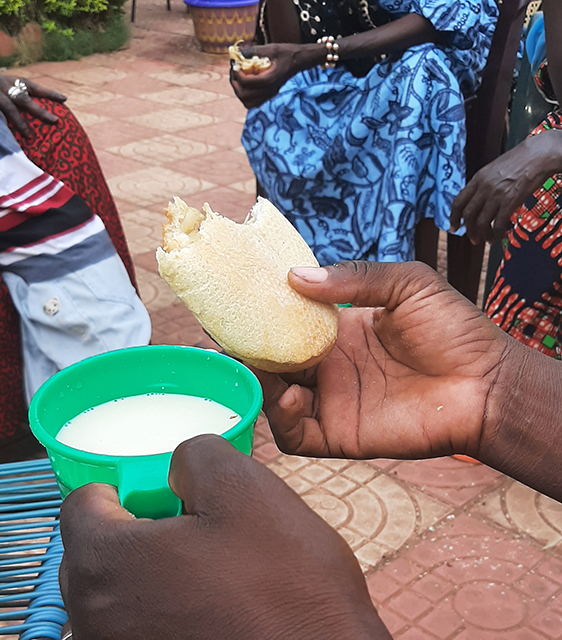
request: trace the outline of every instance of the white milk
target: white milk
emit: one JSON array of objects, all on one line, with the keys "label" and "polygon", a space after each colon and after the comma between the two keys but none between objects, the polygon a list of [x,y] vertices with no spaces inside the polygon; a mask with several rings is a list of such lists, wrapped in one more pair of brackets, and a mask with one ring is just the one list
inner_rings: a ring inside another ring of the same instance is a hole
[{"label": "white milk", "polygon": [[209,433],[222,435],[239,422],[241,417],[229,408],[209,399],[175,394],[153,394],[128,397],[108,402],[87,410],[66,423],[57,435],[57,440],[71,447],[92,453],[123,456],[145,455],[171,452],[182,442],[197,435]]}]

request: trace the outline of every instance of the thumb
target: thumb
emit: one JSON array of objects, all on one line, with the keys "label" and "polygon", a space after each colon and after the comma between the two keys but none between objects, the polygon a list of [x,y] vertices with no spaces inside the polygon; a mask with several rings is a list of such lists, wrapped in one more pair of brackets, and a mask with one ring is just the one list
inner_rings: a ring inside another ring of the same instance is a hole
[{"label": "thumb", "polygon": [[263,471],[262,465],[239,451],[227,440],[218,435],[205,434],[186,441],[177,447],[172,457],[169,476],[169,484],[176,495],[183,501],[186,515],[195,515],[221,511],[239,502],[244,495],[244,489],[250,491],[253,484],[260,481]]},{"label": "thumb", "polygon": [[289,283],[296,291],[309,298],[322,302],[336,304],[351,304],[361,307],[384,307],[391,311],[413,296],[429,287],[436,289],[442,289],[448,285],[434,270],[422,263],[381,263],[361,261],[339,263],[329,267],[314,268],[300,267],[291,269],[288,276]]},{"label": "thumb", "polygon": [[87,538],[91,538],[99,528],[115,523],[130,522],[134,520],[134,516],[124,509],[120,503],[116,488],[110,485],[92,483],[75,490],[63,502],[60,512],[60,523],[61,535],[66,552],[72,547],[74,540],[79,545]]}]

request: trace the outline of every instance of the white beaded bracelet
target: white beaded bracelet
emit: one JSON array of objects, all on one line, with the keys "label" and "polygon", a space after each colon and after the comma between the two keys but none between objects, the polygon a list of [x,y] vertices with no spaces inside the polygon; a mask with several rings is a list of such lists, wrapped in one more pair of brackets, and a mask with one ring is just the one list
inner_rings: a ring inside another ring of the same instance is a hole
[{"label": "white beaded bracelet", "polygon": [[334,36],[323,36],[317,40],[317,44],[324,44],[327,50],[326,55],[326,62],[321,66],[325,69],[335,67],[339,59],[339,44],[335,40]]}]

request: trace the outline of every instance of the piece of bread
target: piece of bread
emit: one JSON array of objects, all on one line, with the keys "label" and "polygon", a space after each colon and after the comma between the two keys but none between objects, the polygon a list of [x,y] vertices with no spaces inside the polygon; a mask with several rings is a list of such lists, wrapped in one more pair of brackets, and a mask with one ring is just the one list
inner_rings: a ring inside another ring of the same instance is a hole
[{"label": "piece of bread", "polygon": [[213,339],[229,354],[260,369],[275,372],[297,371],[313,365],[325,357],[335,343],[338,323],[338,307],[306,299],[290,287],[287,278],[290,268],[300,266],[319,266],[312,251],[290,222],[266,199],[259,198],[242,225],[213,212],[207,203],[202,212],[189,207],[177,196],[166,210],[168,222],[163,225],[163,245],[156,253],[160,273]]},{"label": "piece of bread", "polygon": [[257,75],[271,66],[271,60],[266,57],[253,56],[252,58],[245,58],[242,54],[238,46],[241,41],[238,41],[228,49],[230,58],[233,62],[233,70],[242,72],[248,74]]}]

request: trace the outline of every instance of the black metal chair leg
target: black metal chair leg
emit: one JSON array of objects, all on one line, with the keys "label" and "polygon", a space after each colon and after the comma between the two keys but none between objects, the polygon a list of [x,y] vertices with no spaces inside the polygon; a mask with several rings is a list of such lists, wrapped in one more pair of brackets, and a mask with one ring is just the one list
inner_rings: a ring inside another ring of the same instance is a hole
[{"label": "black metal chair leg", "polygon": [[136,4],[136,0],[132,0],[131,15],[131,22],[134,22],[135,20]]}]

